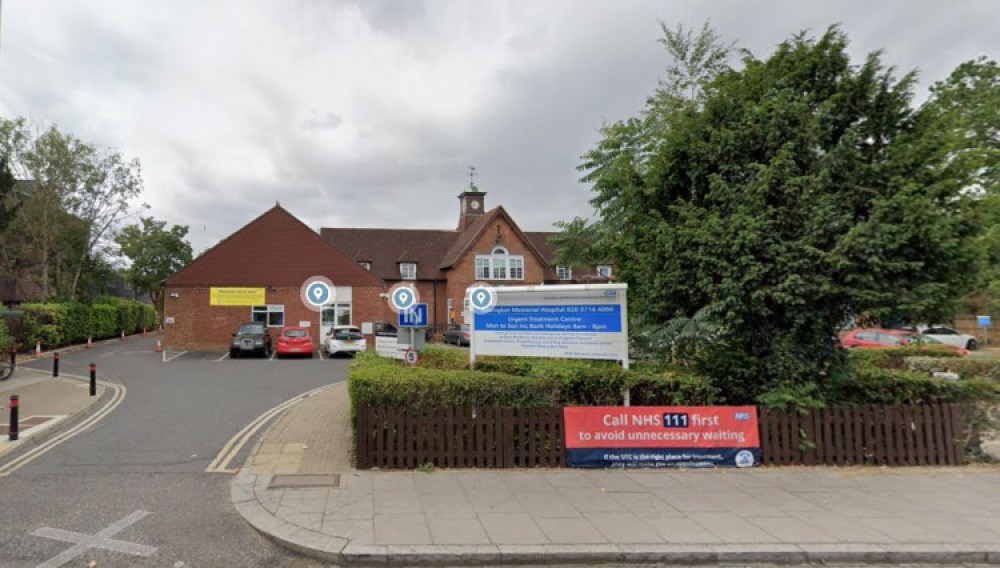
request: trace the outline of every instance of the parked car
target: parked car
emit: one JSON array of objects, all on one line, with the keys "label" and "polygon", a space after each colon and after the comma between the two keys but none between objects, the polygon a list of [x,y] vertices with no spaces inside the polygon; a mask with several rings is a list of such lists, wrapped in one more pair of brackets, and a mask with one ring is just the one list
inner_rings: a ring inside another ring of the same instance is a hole
[{"label": "parked car", "polygon": [[978,343],[975,337],[967,334],[963,334],[952,328],[944,326],[933,326],[922,330],[921,335],[925,337],[930,337],[935,339],[946,345],[951,345],[957,347],[963,347],[971,351],[978,348]]},{"label": "parked car", "polygon": [[468,346],[470,343],[469,324],[462,324],[459,326],[453,326],[443,333],[443,342],[461,346]]},{"label": "parked car", "polygon": [[960,355],[968,355],[968,349],[945,344],[930,336],[926,336],[907,330],[870,328],[872,329],[857,329],[849,331],[841,340],[841,345],[846,349],[859,348],[881,348],[902,347],[912,345],[917,345],[924,349],[940,349],[957,351]]},{"label": "parked car", "polygon": [[[384,336],[398,336],[398,329],[395,324],[387,322],[375,322],[374,327],[375,335]],[[425,337],[425,341],[429,341],[432,337],[432,331],[428,328],[424,328]]]},{"label": "parked car", "polygon": [[277,351],[277,356],[280,357],[288,355],[305,355],[312,359],[314,348],[313,342],[308,328],[297,326],[287,326],[282,328],[281,332],[278,338]]},{"label": "parked car", "polygon": [[230,358],[236,358],[245,354],[256,354],[266,357],[270,356],[272,349],[272,341],[265,324],[257,322],[241,323],[236,333],[232,334],[232,341],[230,347]]},{"label": "parked car", "polygon": [[360,329],[354,326],[344,325],[339,325],[331,328],[324,342],[324,349],[329,355],[333,355],[337,353],[354,353],[366,351],[366,341]]}]

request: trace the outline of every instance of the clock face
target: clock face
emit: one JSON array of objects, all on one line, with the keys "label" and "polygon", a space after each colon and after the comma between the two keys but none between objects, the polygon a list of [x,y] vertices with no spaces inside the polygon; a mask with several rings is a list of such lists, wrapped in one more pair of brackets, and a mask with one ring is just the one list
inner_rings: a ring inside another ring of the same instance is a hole
[{"label": "clock face", "polygon": [[470,205],[471,209],[476,210],[478,210],[480,206],[479,202],[475,200],[470,200]]}]

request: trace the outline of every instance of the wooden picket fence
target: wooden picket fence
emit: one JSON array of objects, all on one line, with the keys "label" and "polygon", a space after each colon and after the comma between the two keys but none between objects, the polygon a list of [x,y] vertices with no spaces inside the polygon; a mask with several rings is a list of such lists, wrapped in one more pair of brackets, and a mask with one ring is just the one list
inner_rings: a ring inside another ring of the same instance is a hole
[{"label": "wooden picket fence", "polygon": [[[464,407],[418,410],[411,407],[375,407],[359,406],[356,410],[357,465],[358,469],[379,468],[411,469],[427,464],[447,468],[492,468],[565,467],[563,409],[478,408]],[[962,463],[962,408],[957,405],[938,404],[918,406],[867,406],[820,409],[804,414],[759,409],[759,425],[762,463],[766,465],[957,465]]]},{"label": "wooden picket fence", "polygon": [[963,462],[963,446],[958,440],[962,435],[962,406],[949,404],[882,406],[873,405],[817,409],[805,414],[777,412],[759,408],[759,424],[762,461],[764,465],[878,465],[901,466],[926,465],[957,465]]}]

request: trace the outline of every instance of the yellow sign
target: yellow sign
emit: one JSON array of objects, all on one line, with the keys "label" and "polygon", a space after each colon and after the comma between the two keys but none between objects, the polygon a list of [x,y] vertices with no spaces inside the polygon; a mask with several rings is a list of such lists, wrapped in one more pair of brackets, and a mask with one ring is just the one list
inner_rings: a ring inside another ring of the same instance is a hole
[{"label": "yellow sign", "polygon": [[264,288],[220,288],[212,287],[210,290],[210,306],[247,306],[262,305],[266,304]]}]

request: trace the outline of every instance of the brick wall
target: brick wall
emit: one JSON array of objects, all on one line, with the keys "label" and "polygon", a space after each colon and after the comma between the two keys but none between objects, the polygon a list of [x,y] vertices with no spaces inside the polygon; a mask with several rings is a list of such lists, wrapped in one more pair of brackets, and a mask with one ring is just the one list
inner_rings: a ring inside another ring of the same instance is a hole
[{"label": "brick wall", "polygon": [[[251,321],[252,311],[250,306],[225,307],[209,305],[209,288],[166,288],[164,317],[173,317],[176,323],[164,325],[164,347],[171,350],[227,350],[233,334],[241,323]],[[311,322],[310,328],[314,341],[319,345],[320,313],[306,308],[302,303],[299,287],[280,287],[266,292],[266,303],[284,305],[285,325],[298,325],[302,320]],[[366,321],[379,321],[384,301],[378,297],[383,290],[378,287],[354,287],[352,291],[352,319],[357,326]],[[272,339],[276,340],[281,328],[270,328]],[[177,299],[170,296],[174,293],[178,294]]]},{"label": "brick wall", "polygon": [[[511,255],[524,255],[524,280],[495,280],[486,282],[495,286],[507,285],[511,286],[538,285],[544,283],[544,267],[525,242],[521,240],[504,218],[498,218],[491,226],[487,228],[466,254],[447,274],[448,278],[447,293],[441,303],[446,304],[446,298],[452,298],[453,300],[457,323],[463,323],[462,312],[465,292],[468,287],[477,281],[475,270],[475,259],[477,254],[489,254],[497,244],[504,246]],[[498,226],[500,239],[497,243]]]}]

